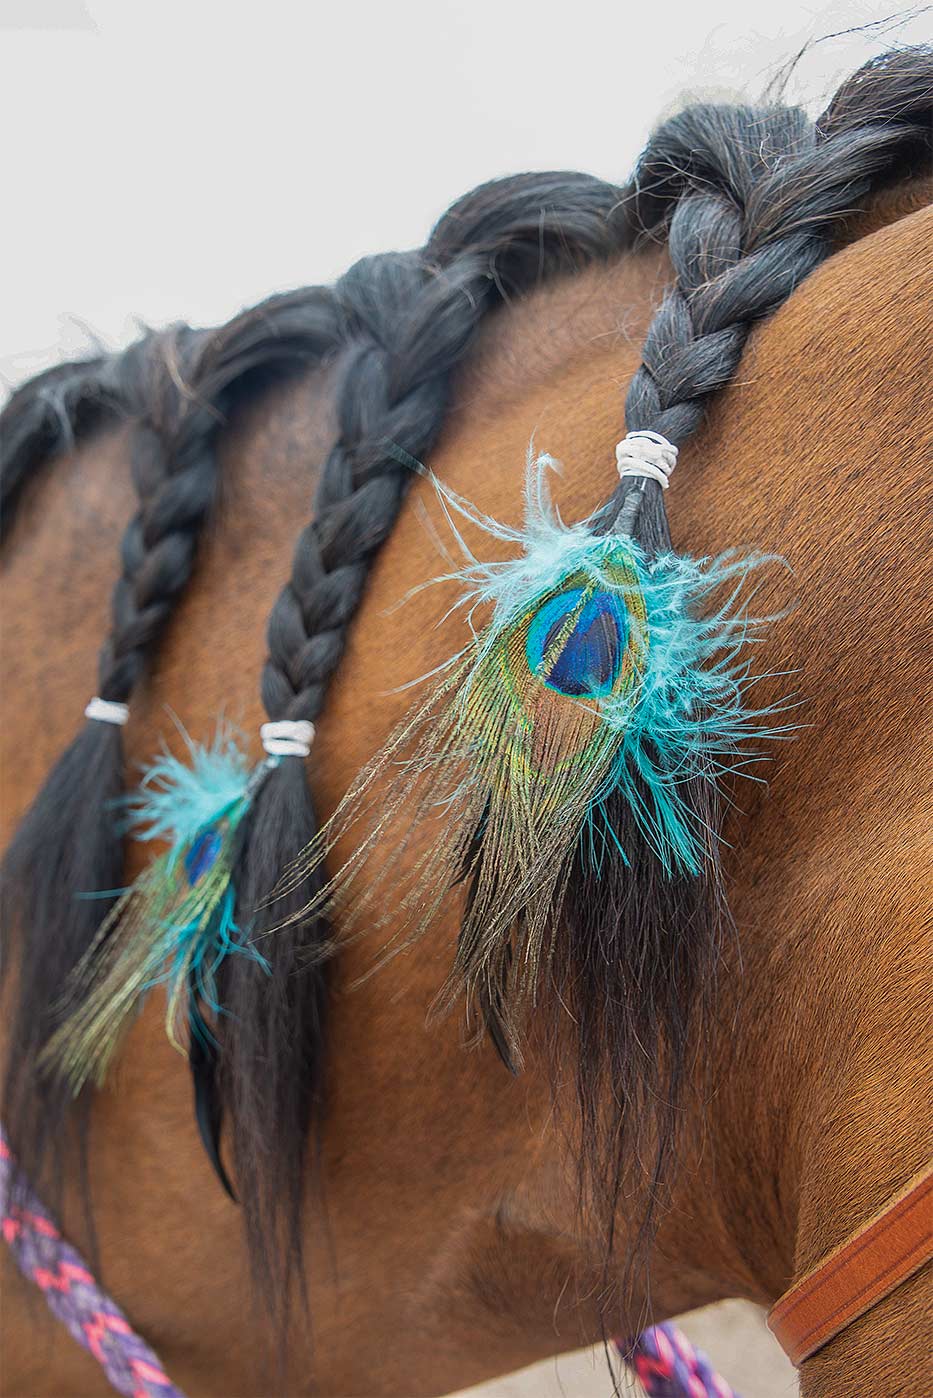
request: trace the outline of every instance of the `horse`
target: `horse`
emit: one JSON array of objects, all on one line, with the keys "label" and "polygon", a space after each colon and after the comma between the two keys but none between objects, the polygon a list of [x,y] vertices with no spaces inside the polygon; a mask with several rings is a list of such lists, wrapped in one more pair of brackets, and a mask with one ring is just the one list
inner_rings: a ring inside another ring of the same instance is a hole
[{"label": "horse", "polygon": [[[37,1056],[15,1015],[32,956],[52,956],[39,929],[11,917],[6,1121],[16,1155],[56,1198],[64,1231],[99,1261],[106,1284],[185,1392],[208,1396],[302,1392],[380,1398],[441,1394],[728,1296],[768,1306],[894,1196],[927,1161],[926,1062],[917,1034],[925,1020],[924,729],[918,721],[928,603],[919,539],[933,428],[928,382],[933,232],[928,137],[933,60],[913,49],[870,65],[841,89],[811,144],[854,166],[824,228],[830,246],[765,313],[735,310],[745,329],[732,373],[706,363],[700,423],[683,444],[668,498],[672,536],[698,558],[742,542],[787,560],[757,583],[763,610],[788,613],[769,631],[766,692],[792,681],[803,702],[762,783],[736,791],[721,851],[730,913],[714,954],[708,1013],[673,1025],[688,973],[675,958],[640,969],[657,1036],[641,1045],[629,1035],[618,1079],[577,1034],[580,1011],[545,977],[524,1036],[522,1071],[508,1073],[490,1033],[466,1047],[461,1015],[431,1016],[456,948],[463,890],[453,889],[425,936],[382,960],[366,935],[334,936],[335,953],[305,970],[327,1012],[288,1062],[306,1066],[314,1122],[302,1120],[295,1210],[277,1150],[235,1094],[224,1124],[225,1151],[241,1110],[252,1137],[233,1153],[234,1201],[219,1186],[193,1120],[188,1064],[166,1041],[160,992],[145,998],[105,1089],[88,1094],[79,1144],[53,1115],[42,1166],[19,1102],[45,1100]],[[529,437],[564,464],[554,489],[562,518],[585,519],[604,501],[623,388],[637,376],[662,297],[700,263],[714,214],[748,231],[763,210],[729,165],[736,150],[723,135],[720,171],[701,161],[675,191],[669,164],[621,191],[581,176],[530,176],[482,187],[446,215],[421,255],[363,263],[330,293],[279,297],[216,332],[164,331],[126,352],[56,369],[15,393],[5,411],[4,841],[10,841],[76,723],[78,698],[96,693],[94,659],[124,537],[109,656],[134,658],[127,763],[142,765],[164,739],[179,747],[167,709],[194,735],[210,734],[221,711],[250,732],[266,719],[256,689],[265,617],[279,615],[267,668],[322,693],[308,775],[324,822],[411,708],[410,682],[434,671],[463,641],[455,584],[423,585],[446,571],[447,516],[431,475],[495,520],[518,520]],[[917,1271],[801,1365],[803,1396],[923,1394],[925,1275]],[[94,1360],[42,1315],[5,1256],[6,1392],[19,1396],[107,1392]],[[316,556],[328,574],[365,558],[358,611],[332,589],[319,632],[341,637],[326,698],[302,629],[302,666],[282,660],[300,605],[284,615],[277,599],[313,488]],[[797,207],[792,237],[817,221],[818,183],[801,155],[799,180],[769,186]],[[297,1245],[290,1303],[277,1353],[264,1299],[282,1300],[274,1270]],[[258,1081],[276,1082],[275,1040],[242,1028]],[[700,225],[688,252],[667,234],[671,206],[691,201]],[[718,237],[695,285],[745,268]],[[57,1017],[59,965],[41,1003],[25,1003],[29,1024]],[[250,1212],[250,1184],[270,1170],[275,1198]],[[144,870],[149,851],[129,841],[126,882]],[[371,491],[390,472],[394,496],[381,517]],[[419,475],[384,448],[387,437],[430,469]],[[691,139],[722,114],[692,110]],[[669,346],[656,372],[688,373]],[[476,553],[490,545],[468,521],[462,532]],[[608,1175],[600,1175],[602,1135],[611,1137]]]}]

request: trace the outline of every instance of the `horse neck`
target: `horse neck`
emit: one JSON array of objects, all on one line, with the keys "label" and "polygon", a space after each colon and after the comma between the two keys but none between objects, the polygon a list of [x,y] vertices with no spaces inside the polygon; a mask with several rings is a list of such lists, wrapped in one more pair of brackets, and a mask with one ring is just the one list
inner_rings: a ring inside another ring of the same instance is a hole
[{"label": "horse neck", "polygon": [[[740,789],[727,861],[736,931],[720,973],[720,1013],[707,1052],[716,1095],[704,1099],[705,1077],[694,1095],[695,1130],[672,1213],[690,1213],[691,1228],[665,1225],[661,1249],[693,1263],[704,1284],[669,1299],[679,1309],[707,1298],[710,1288],[767,1302],[875,1210],[924,1162],[923,1125],[906,1104],[920,1099],[920,1068],[909,1048],[923,1014],[918,881],[902,876],[918,855],[922,793],[917,777],[915,701],[922,688],[924,595],[921,564],[914,545],[933,418],[923,385],[931,316],[922,270],[931,227],[929,178],[898,185],[850,225],[839,251],[751,340],[738,380],[716,403],[704,432],[685,447],[668,503],[676,548],[704,556],[736,543],[778,553],[789,562],[794,580],[767,584],[755,604],[764,612],[798,602],[768,645],[767,668],[794,675],[764,689],[801,696],[800,730],[764,770],[769,785]],[[492,326],[463,384],[453,424],[432,464],[441,476],[495,515],[514,506],[514,475],[489,470],[519,459],[530,422],[537,445],[565,463],[557,500],[565,518],[577,518],[601,499],[620,420],[620,395],[638,361],[638,344],[665,277],[664,257],[654,252],[597,270],[539,295]],[[897,471],[878,472],[894,451]],[[656,1268],[652,1294],[665,1293]]]}]

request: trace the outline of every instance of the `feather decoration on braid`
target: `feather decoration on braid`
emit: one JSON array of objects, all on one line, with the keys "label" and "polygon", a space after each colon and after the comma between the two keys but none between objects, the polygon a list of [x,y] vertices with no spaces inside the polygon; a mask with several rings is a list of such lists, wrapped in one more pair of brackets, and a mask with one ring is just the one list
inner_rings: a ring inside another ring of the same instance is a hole
[{"label": "feather decoration on braid", "polygon": [[[769,619],[748,614],[749,577],[770,558],[729,553],[710,561],[648,550],[601,514],[568,526],[553,507],[548,484],[553,458],[529,453],[522,529],[497,524],[437,480],[434,484],[466,561],[463,568],[437,581],[458,581],[472,639],[441,671],[439,682],[357,781],[292,874],[297,879],[330,858],[335,841],[361,825],[367,834],[318,897],[352,925],[372,925],[409,839],[402,838],[360,898],[353,887],[369,851],[390,822],[432,820],[432,834],[401,905],[407,934],[416,937],[430,924],[454,884],[468,885],[453,974],[442,998],[446,1008],[462,987],[482,1011],[507,1062],[520,1061],[516,1025],[506,1007],[533,998],[579,863],[599,878],[615,865],[624,879],[632,839],[645,844],[667,878],[700,875],[713,857],[718,835],[709,825],[709,800],[696,800],[696,784],[716,788],[722,777],[763,755],[754,743],[785,731],[773,721],[781,706],[750,707],[746,692],[756,680],[747,652]],[[512,560],[487,563],[473,557],[455,524],[458,514],[488,534],[522,549]],[[631,817],[629,831],[619,829],[619,798]],[[477,612],[492,608],[491,620],[477,630]]]},{"label": "feather decoration on braid", "polygon": [[216,987],[220,966],[230,954],[248,955],[264,965],[264,958],[237,926],[232,872],[250,803],[272,759],[251,770],[231,731],[221,724],[209,748],[187,739],[190,766],[165,751],[150,765],[137,792],[124,802],[127,830],[143,841],[167,841],[169,846],[120,897],[76,971],[76,984],[88,988],[44,1050],[43,1061],[60,1069],[77,1092],[90,1079],[100,1086],[142,996],[159,984],[167,987],[166,1033],[175,1047],[187,1053],[196,1039],[202,1045],[213,1040],[206,1016],[221,1013]]}]

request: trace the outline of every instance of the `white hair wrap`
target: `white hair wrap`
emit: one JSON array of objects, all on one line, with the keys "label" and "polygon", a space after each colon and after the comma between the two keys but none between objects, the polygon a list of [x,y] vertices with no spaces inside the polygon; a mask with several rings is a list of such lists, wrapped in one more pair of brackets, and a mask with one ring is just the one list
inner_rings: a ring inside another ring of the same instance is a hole
[{"label": "white hair wrap", "polygon": [[308,757],[315,734],[315,725],[309,721],[282,720],[263,724],[260,729],[260,736],[264,750],[271,756],[289,756]]},{"label": "white hair wrap", "polygon": [[85,717],[97,721],[122,726],[126,724],[129,716],[129,707],[124,703],[105,700],[98,696],[94,696],[87,704],[84,713]]},{"label": "white hair wrap", "polygon": [[616,458],[620,479],[628,477],[641,477],[654,480],[664,489],[668,488],[670,476],[676,464],[679,449],[660,434],[652,431],[633,431],[616,445]]}]

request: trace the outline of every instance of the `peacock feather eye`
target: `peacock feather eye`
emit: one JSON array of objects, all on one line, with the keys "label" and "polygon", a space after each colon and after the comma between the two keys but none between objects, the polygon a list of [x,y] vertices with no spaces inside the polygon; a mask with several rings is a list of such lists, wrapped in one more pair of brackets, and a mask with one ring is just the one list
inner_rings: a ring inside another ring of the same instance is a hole
[{"label": "peacock feather eye", "polygon": [[648,657],[649,633],[645,595],[636,561],[626,540],[600,542],[587,566],[570,570],[549,589],[540,591],[502,631],[476,667],[464,704],[464,723],[471,721],[468,715],[486,713],[474,730],[481,748],[493,756],[504,793],[513,786],[538,793],[547,807],[574,772],[598,770],[637,700]]},{"label": "peacock feather eye", "polygon": [[204,874],[210,870],[216,859],[222,843],[222,834],[216,826],[211,826],[200,833],[193,842],[184,859],[185,870],[191,886],[195,885]]},{"label": "peacock feather eye", "polygon": [[550,688],[570,697],[602,698],[612,692],[621,671],[628,639],[629,625],[626,608],[618,594],[601,589],[574,587],[558,593],[547,600],[532,620],[526,637],[526,658],[530,670]]}]

